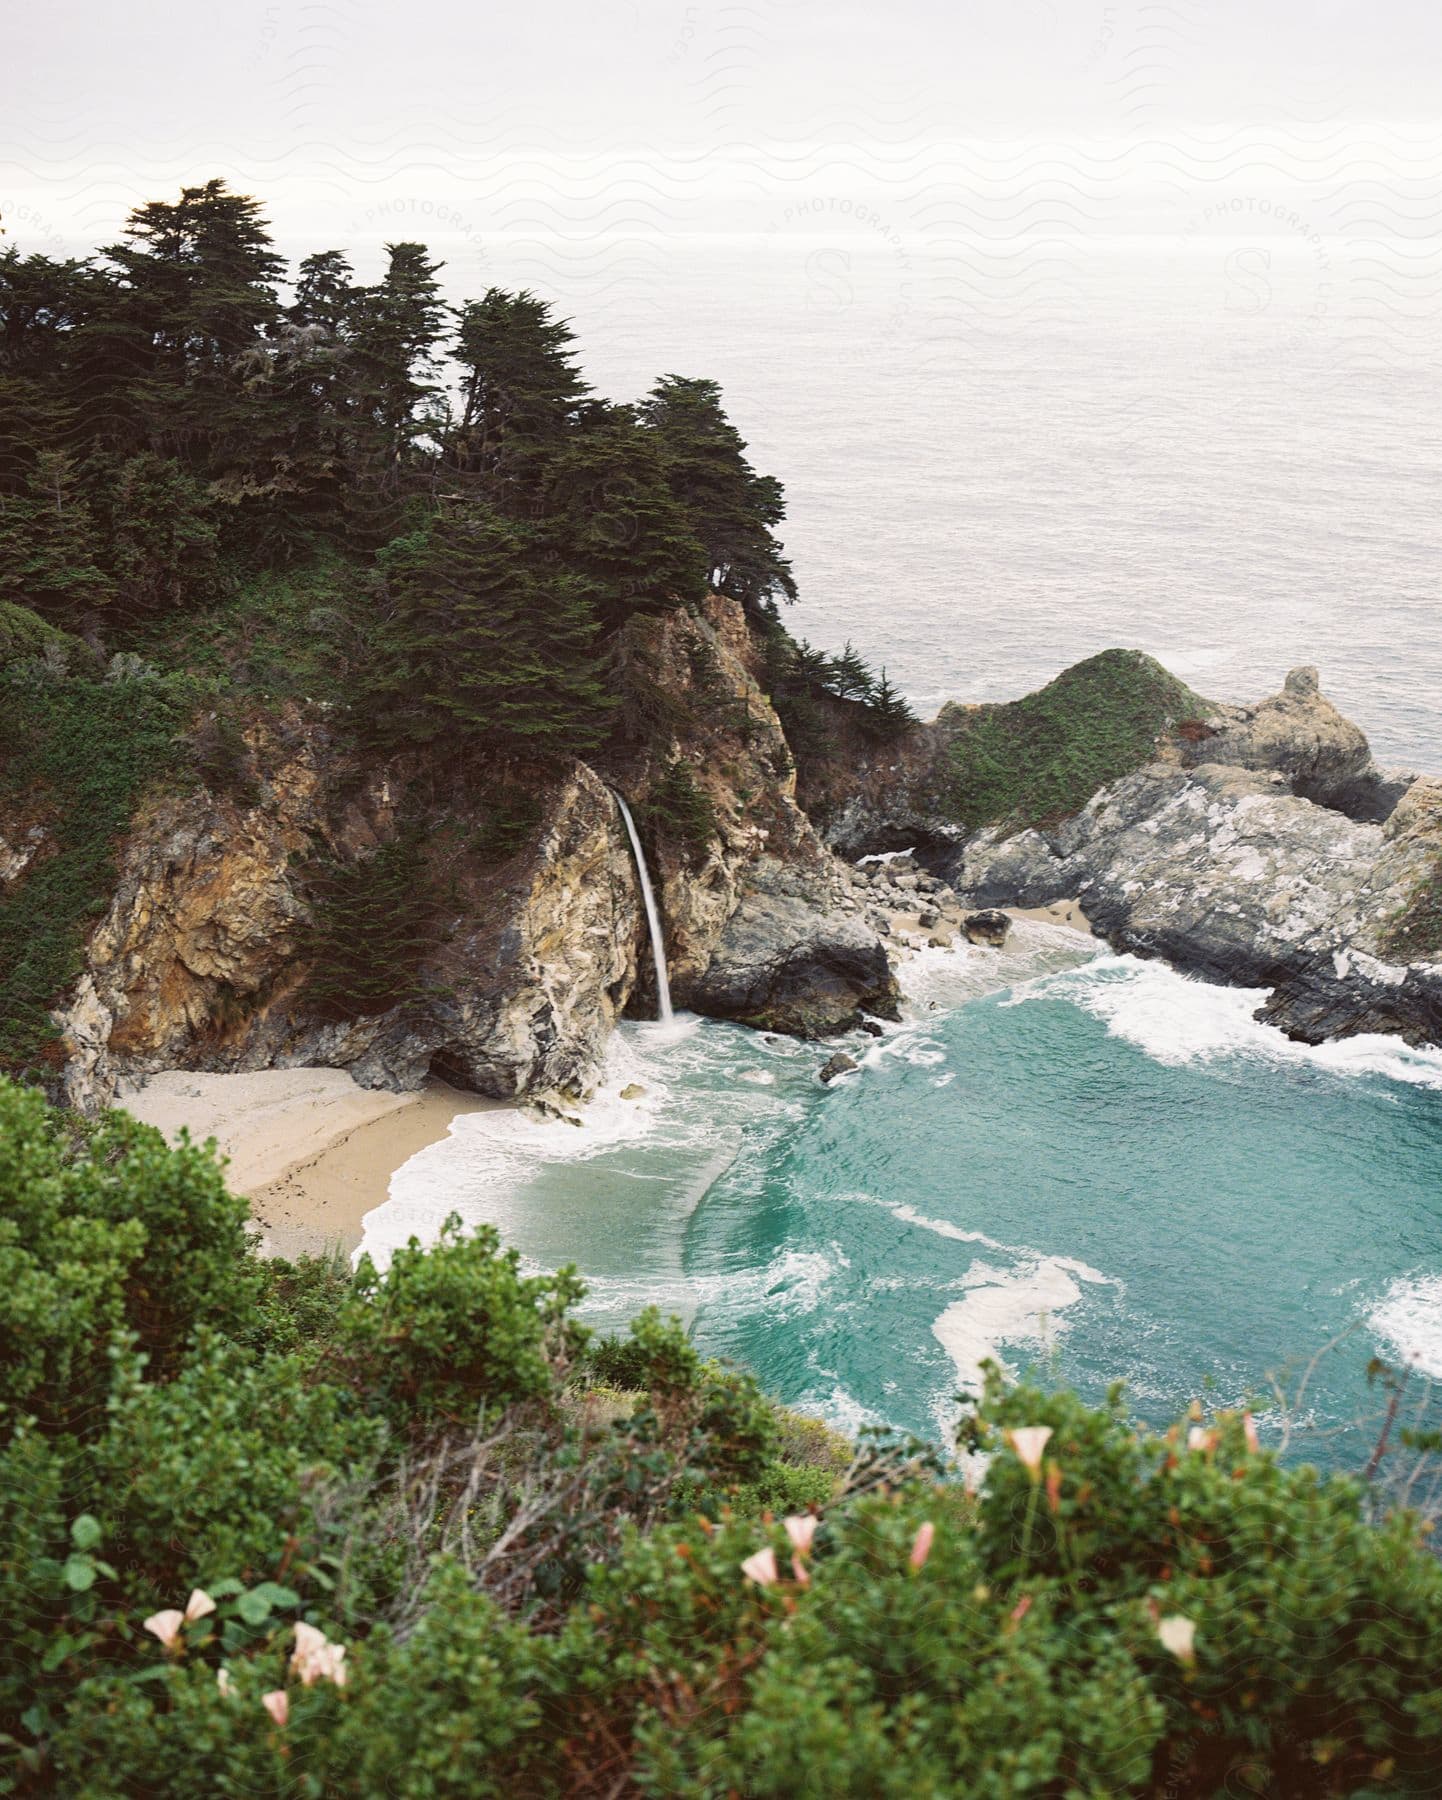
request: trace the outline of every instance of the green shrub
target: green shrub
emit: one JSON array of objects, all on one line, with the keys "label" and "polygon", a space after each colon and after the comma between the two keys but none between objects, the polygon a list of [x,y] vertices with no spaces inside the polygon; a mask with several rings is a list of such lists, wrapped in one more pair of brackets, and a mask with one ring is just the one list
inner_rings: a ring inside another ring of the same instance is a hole
[{"label": "green shrub", "polygon": [[451,1214],[433,1247],[423,1250],[415,1238],[395,1252],[385,1275],[378,1274],[368,1256],[360,1261],[354,1291],[340,1313],[338,1336],[354,1382],[401,1428],[472,1427],[480,1410],[499,1410],[515,1402],[551,1399],[558,1365],[563,1368],[581,1351],[587,1333],[564,1315],[586,1291],[572,1268],[550,1275],[522,1277],[518,1252],[500,1250],[496,1229],[482,1225],[466,1236],[457,1215]]},{"label": "green shrub", "polygon": [[24,659],[44,657],[47,650],[65,654],[67,658],[84,651],[80,640],[50,624],[28,606],[0,598],[0,673]]},{"label": "green shrub", "polygon": [[630,1323],[626,1337],[602,1337],[592,1342],[587,1351],[587,1372],[598,1381],[628,1392],[656,1390],[668,1394],[694,1391],[702,1381],[705,1364],[676,1317],[663,1318],[658,1309],[651,1306]]},{"label": "green shrub", "polygon": [[291,1571],[305,1555],[305,1489],[326,1474],[364,1469],[373,1462],[383,1434],[350,1391],[309,1380],[306,1358],[254,1354],[205,1333],[185,1368],[170,1383],[146,1383],[134,1362],[123,1363],[110,1403],[111,1426],[90,1453],[95,1485],[90,1499],[120,1559],[159,1587],[212,1583],[230,1577],[249,1583]]},{"label": "green shrub", "polygon": [[197,1324],[238,1328],[252,1305],[259,1277],[246,1252],[246,1204],[227,1192],[212,1150],[191,1145],[170,1149],[158,1131],[117,1113],[73,1144],[38,1095],[0,1081],[0,1401],[9,1420],[32,1413],[48,1428],[92,1432],[102,1425],[111,1376],[111,1350],[118,1333],[127,1334],[147,1359],[152,1377],[173,1369]]}]

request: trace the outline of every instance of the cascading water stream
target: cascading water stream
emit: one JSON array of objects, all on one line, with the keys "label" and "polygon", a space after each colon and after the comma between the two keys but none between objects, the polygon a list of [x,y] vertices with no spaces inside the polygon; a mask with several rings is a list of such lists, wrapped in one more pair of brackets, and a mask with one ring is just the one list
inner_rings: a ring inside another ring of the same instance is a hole
[{"label": "cascading water stream", "polygon": [[662,1024],[670,1024],[673,1020],[666,958],[658,911],[643,849],[632,815],[623,797],[617,792],[614,796],[626,827],[636,864],[650,934],[657,989],[659,1020]]}]

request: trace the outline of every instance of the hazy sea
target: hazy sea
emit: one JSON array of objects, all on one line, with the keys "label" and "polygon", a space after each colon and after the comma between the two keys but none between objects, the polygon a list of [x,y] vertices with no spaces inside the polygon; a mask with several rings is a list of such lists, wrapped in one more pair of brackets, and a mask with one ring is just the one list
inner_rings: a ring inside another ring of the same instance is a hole
[{"label": "hazy sea", "polygon": [[[948,1430],[955,1393],[986,1354],[1099,1394],[1123,1377],[1144,1414],[1165,1419],[1208,1386],[1219,1402],[1242,1398],[1346,1331],[1309,1389],[1308,1417],[1324,1428],[1352,1413],[1368,1355],[1410,1356],[1442,1378],[1442,1057],[1378,1038],[1308,1051],[1251,1020],[1260,995],[1207,986],[1042,925],[1021,926],[1008,952],[930,952],[907,967],[907,1020],[866,1049],[862,1071],[823,1091],[816,1048],[699,1020],[622,1029],[584,1131],[510,1114],[470,1115],[398,1173],[365,1238],[379,1252],[454,1209],[496,1223],[536,1267],[574,1260],[591,1278],[590,1316],[617,1325],[651,1300],[688,1318],[701,1345],[752,1366],[774,1393],[845,1426],[880,1419],[932,1435]],[[816,230],[670,244],[638,305],[608,306],[604,265],[536,279],[574,317],[593,381],[614,398],[634,398],[662,371],[718,377],[760,467],[784,478],[791,508],[785,536],[803,589],[791,625],[830,649],[850,638],[928,713],[946,699],[1015,696],[1110,644],[1146,649],[1206,695],[1246,701],[1275,691],[1291,665],[1318,663],[1326,692],[1368,731],[1380,759],[1435,769],[1442,658],[1438,606],[1442,543],[1442,324],[1347,306],[1341,244],[1193,236],[1105,243],[1033,279],[1023,258],[1007,278],[880,227],[846,233],[824,218]]]}]

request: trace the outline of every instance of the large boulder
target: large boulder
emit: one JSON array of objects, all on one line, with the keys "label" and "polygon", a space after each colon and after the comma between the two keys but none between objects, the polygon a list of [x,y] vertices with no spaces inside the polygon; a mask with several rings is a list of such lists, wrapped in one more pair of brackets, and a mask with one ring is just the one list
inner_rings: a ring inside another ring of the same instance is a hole
[{"label": "large boulder", "polygon": [[1396,1031],[1415,1042],[1442,1042],[1442,969],[1396,952],[1394,925],[1437,868],[1442,839],[1442,790],[1419,781],[1386,826],[1352,819],[1292,793],[1287,776],[1211,764],[1187,770],[1157,762],[1100,792],[1080,814],[1050,829],[1002,837],[981,833],[967,848],[957,871],[957,885],[985,904],[1043,905],[1064,897],[1081,897],[1094,928],[1117,948],[1166,958],[1178,967],[1219,981],[1275,990],[1262,1016],[1308,1041],[1375,1030]]},{"label": "large boulder", "polygon": [[1008,914],[995,908],[988,908],[965,915],[962,921],[963,932],[969,943],[1000,949],[1005,946],[1010,930],[1011,920]]},{"label": "large boulder", "polygon": [[1380,821],[1398,798],[1398,777],[1385,775],[1375,767],[1366,736],[1321,693],[1316,667],[1302,666],[1290,670],[1281,692],[1252,706],[1218,705],[1203,720],[1185,721],[1173,734],[1175,753],[1184,766],[1220,765],[1282,775],[1293,794],[1360,819]]},{"label": "large boulder", "polygon": [[898,987],[882,939],[855,915],[833,910],[833,895],[824,887],[772,864],[764,864],[723,931],[705,971],[687,984],[679,997],[687,1005],[706,1014],[806,1038],[818,1038],[856,1027],[864,1011],[890,1018],[897,1016]]}]

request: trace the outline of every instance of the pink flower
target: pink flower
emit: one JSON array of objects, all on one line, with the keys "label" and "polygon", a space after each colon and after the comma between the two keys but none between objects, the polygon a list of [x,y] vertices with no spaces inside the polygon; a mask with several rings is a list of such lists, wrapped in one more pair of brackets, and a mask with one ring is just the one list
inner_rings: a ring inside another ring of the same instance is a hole
[{"label": "pink flower", "polygon": [[346,1672],[343,1665],[347,1647],[330,1642],[321,1630],[303,1621],[295,1625],[295,1647],[290,1660],[291,1666],[299,1675],[304,1685],[310,1686],[320,1679],[328,1679],[338,1686],[345,1686]]},{"label": "pink flower", "polygon": [[804,1556],[809,1552],[819,1522],[814,1515],[794,1515],[786,1518],[784,1522],[788,1538],[794,1549]]},{"label": "pink flower", "polygon": [[914,1570],[919,1570],[926,1562],[932,1547],[935,1530],[934,1524],[930,1521],[925,1521],[919,1527],[915,1535],[909,1558],[910,1567]]},{"label": "pink flower", "polygon": [[1039,1473],[1043,1454],[1053,1433],[1050,1427],[1028,1427],[1006,1431],[1006,1440],[1033,1477]]},{"label": "pink flower", "polygon": [[261,1703],[277,1727],[283,1728],[288,1720],[288,1693],[283,1689],[269,1691],[263,1695]]},{"label": "pink flower", "polygon": [[216,1611],[216,1602],[203,1590],[196,1588],[191,1592],[185,1608],[184,1617],[186,1623],[194,1622]]},{"label": "pink flower", "polygon": [[227,1697],[232,1693],[233,1684],[228,1668],[223,1666],[217,1669],[217,1687],[222,1697]]},{"label": "pink flower", "polygon": [[794,1578],[798,1585],[804,1588],[811,1586],[811,1579],[799,1555],[794,1553],[791,1560],[791,1565]]},{"label": "pink flower", "polygon": [[1194,1643],[1196,1627],[1194,1621],[1182,1615],[1171,1615],[1158,1620],[1156,1630],[1163,1647],[1185,1664],[1195,1660]]},{"label": "pink flower", "polygon": [[291,1666],[300,1676],[305,1685],[311,1685],[318,1675],[317,1661],[324,1651],[327,1644],[326,1635],[316,1627],[302,1621],[294,1626],[295,1645],[290,1661]]},{"label": "pink flower", "polygon": [[775,1551],[768,1547],[758,1551],[748,1558],[740,1565],[743,1573],[752,1581],[762,1586],[774,1584],[779,1580]]},{"label": "pink flower", "polygon": [[1217,1440],[1215,1431],[1199,1426],[1193,1426],[1188,1430],[1187,1447],[1189,1451],[1209,1452],[1215,1448]]},{"label": "pink flower", "polygon": [[185,1620],[184,1614],[175,1609],[167,1609],[150,1616],[143,1623],[143,1628],[157,1638],[167,1650],[171,1649],[176,1643]]},{"label": "pink flower", "polygon": [[1260,1450],[1260,1440],[1252,1414],[1248,1411],[1243,1413],[1243,1427],[1247,1449],[1254,1454]]}]

